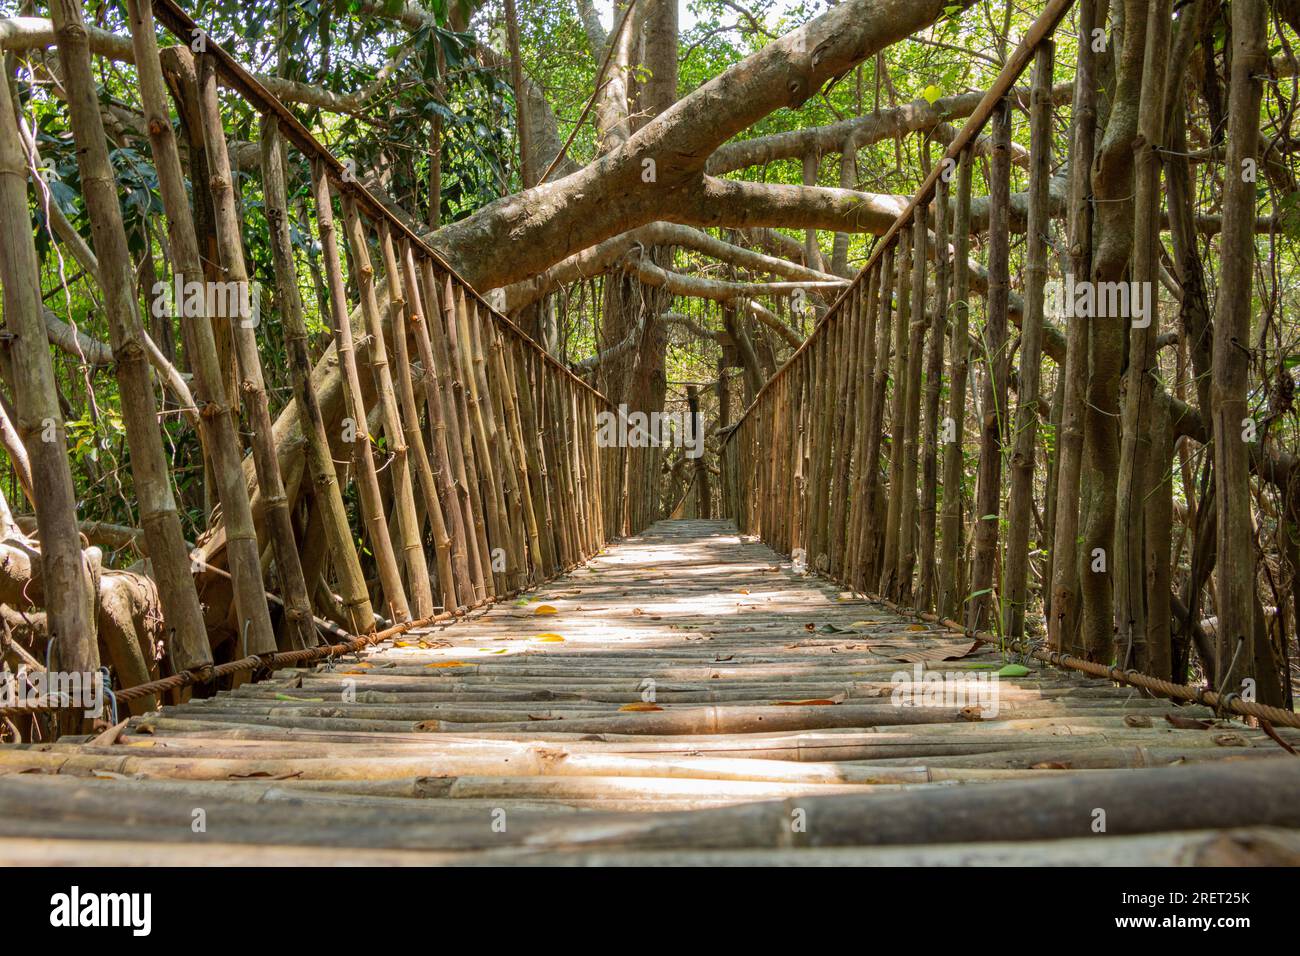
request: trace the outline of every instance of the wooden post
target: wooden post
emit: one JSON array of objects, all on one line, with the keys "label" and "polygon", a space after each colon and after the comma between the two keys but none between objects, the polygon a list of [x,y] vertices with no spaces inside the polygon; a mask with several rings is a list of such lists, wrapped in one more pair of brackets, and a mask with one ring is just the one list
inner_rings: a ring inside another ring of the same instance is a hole
[{"label": "wooden post", "polygon": [[328,284],[334,337],[344,385],[346,414],[343,423],[346,437],[352,442],[363,515],[389,613],[400,623],[411,617],[386,520],[367,427],[368,416],[364,405],[349,317],[329,182],[323,160],[313,163],[313,185],[318,227]]},{"label": "wooden post", "polygon": [[993,118],[993,154],[990,166],[988,295],[984,338],[986,370],[982,395],[983,400],[970,601],[968,606],[967,625],[971,630],[984,630],[987,625],[994,587],[994,573],[997,560],[1001,495],[1001,458],[1007,399],[1007,328],[1009,303],[1010,107],[1005,97],[996,108]]},{"label": "wooden post", "polygon": [[906,364],[903,456],[902,499],[896,568],[895,598],[900,604],[909,605],[913,602],[913,575],[916,559],[918,494],[917,484],[923,357],[928,313],[926,307],[926,291],[928,256],[928,227],[925,204],[917,204],[913,214],[912,293]]},{"label": "wooden post", "polygon": [[1017,640],[1024,637],[1028,587],[1030,530],[1034,522],[1033,480],[1036,448],[1046,281],[1048,272],[1047,235],[1049,228],[1048,190],[1051,171],[1053,41],[1044,39],[1037,48],[1032,87],[1030,117],[1031,132],[1029,198],[1025,276],[1024,308],[1021,330],[1018,396],[1013,436],[1013,450],[1009,466],[1010,487],[1007,505],[1008,525],[1004,563],[1003,629],[1006,635]]},{"label": "wooden post", "polygon": [[896,245],[889,245],[882,255],[878,280],[879,296],[879,309],[876,327],[876,348],[871,401],[864,458],[866,472],[862,495],[862,506],[865,510],[863,521],[856,581],[859,587],[877,585],[880,579],[880,568],[877,557],[883,532],[877,508],[881,470],[880,464],[886,393],[889,371],[890,341]]},{"label": "wooden post", "polygon": [[[42,587],[46,596],[46,628],[51,647],[50,669],[88,674],[97,671],[100,663],[96,629],[95,584],[91,568],[83,556],[76,512],[76,495],[67,450],[67,439],[42,311],[38,265],[27,201],[27,169],[7,77],[0,79],[0,282],[3,286],[6,332],[10,336],[16,429],[30,459],[33,499],[39,537]],[[82,722],[81,713],[68,712],[63,728],[74,733]]]},{"label": "wooden post", "polygon": [[[375,619],[333,460],[319,402],[311,383],[312,364],[288,222],[284,143],[275,118],[268,118],[263,125],[262,151],[264,199],[277,282],[277,292],[299,425],[306,441],[307,467],[313,486],[315,509],[338,581],[347,627],[352,634],[367,634],[375,629]],[[303,573],[310,588],[316,579]]]},{"label": "wooden post", "polygon": [[[207,149],[216,230],[222,270],[227,286],[243,290],[253,311],[223,316],[230,324],[240,376],[239,388],[242,393],[257,479],[265,506],[265,518],[286,610],[285,648],[309,647],[317,641],[283,481],[280,472],[255,331],[260,307],[245,264],[234,185],[219,104],[215,64],[208,53],[198,59],[199,106]],[[276,642],[264,601],[240,624],[241,640],[249,652],[261,653],[275,649]]]},{"label": "wooden post", "polygon": [[450,540],[450,558],[455,586],[455,596],[459,605],[467,607],[476,604],[480,598],[481,584],[476,586],[469,560],[470,537],[467,532],[466,515],[456,489],[448,451],[447,427],[437,365],[434,359],[426,321],[427,309],[437,309],[437,299],[431,297],[431,289],[437,286],[423,281],[423,269],[417,267],[409,242],[403,241],[401,248],[401,269],[406,287],[412,334],[415,341],[417,354],[426,371],[422,384],[422,391],[430,429],[431,464],[437,497]]},{"label": "wooden post", "polygon": [[[221,504],[226,534],[226,557],[241,636],[246,622],[250,622],[250,636],[272,633],[254,521],[244,471],[235,413],[229,405],[207,303],[207,295],[194,297],[198,313],[190,314],[188,297],[173,305],[179,311],[186,352],[194,377],[194,392],[207,454]],[[128,0],[132,38],[143,105],[168,228],[175,279],[183,283],[206,281],[168,104],[151,7],[140,0]],[[315,643],[315,629],[308,610],[305,629]]]},{"label": "wooden post", "polygon": [[212,657],[177,511],[157,417],[157,409],[133,285],[133,271],[100,112],[81,4],[73,0],[53,0],[51,7],[86,206],[91,223],[94,251],[99,259],[105,311],[108,320],[139,513],[167,627],[173,632],[170,647],[173,667],[179,670],[209,665]]},{"label": "wooden post", "polygon": [[938,474],[938,450],[941,439],[940,398],[943,373],[948,304],[949,255],[947,174],[942,172],[936,183],[935,203],[935,292],[933,306],[929,314],[929,336],[925,370],[924,395],[924,435],[921,448],[921,466],[918,551],[920,559],[916,608],[924,612],[932,611],[935,605],[937,586],[937,551],[936,542]]},{"label": "wooden post", "polygon": [[[1090,322],[1080,318],[1066,320],[1066,360],[1061,373],[1064,383],[1063,408],[1057,436],[1059,455],[1050,609],[1048,623],[1049,641],[1052,649],[1078,655],[1081,649],[1078,637],[1080,572],[1080,493]],[[1091,44],[1080,44],[1072,105],[1070,166],[1069,247],[1070,276],[1079,281],[1091,275],[1092,243],[1091,164],[1096,142],[1096,56]],[[1091,36],[1096,23],[1096,0],[1079,0],[1078,10],[1079,36]]]},{"label": "wooden post", "polygon": [[972,150],[968,146],[960,155],[957,170],[958,183],[954,219],[953,301],[954,319],[950,351],[951,367],[948,412],[948,436],[945,442],[942,515],[941,520],[941,553],[938,570],[939,584],[938,610],[941,616],[957,619],[965,600],[960,571],[960,560],[964,530],[964,485],[965,477],[963,444],[967,402],[970,347],[969,324],[969,246],[972,162]]},{"label": "wooden post", "polygon": [[[374,271],[368,248],[367,235],[353,200],[345,192],[341,197],[350,249],[355,267],[361,307],[370,337],[368,356],[378,395],[381,418],[391,460],[389,467],[391,473],[397,529],[407,575],[408,593],[412,596],[414,616],[422,618],[433,614],[433,605],[429,574],[420,536],[409,463],[409,451],[403,430],[385,345],[383,325],[374,284]],[[387,287],[391,321],[400,330],[404,303],[401,284],[390,281]]]},{"label": "wooden post", "polygon": [[1224,223],[1220,242],[1222,266],[1214,327],[1212,387],[1214,467],[1217,510],[1216,566],[1218,623],[1216,633],[1218,688],[1226,693],[1242,693],[1246,678],[1255,677],[1258,700],[1274,704],[1276,675],[1256,671],[1256,562],[1251,501],[1249,459],[1252,420],[1248,402],[1255,247],[1254,232],[1256,184],[1247,174],[1249,163],[1257,162],[1263,74],[1268,70],[1266,4],[1261,0],[1234,0],[1231,11],[1233,50],[1228,108],[1228,149],[1223,188]]},{"label": "wooden post", "polygon": [[912,265],[911,260],[911,238],[906,228],[899,231],[899,242],[896,273],[897,295],[894,329],[894,352],[892,384],[889,490],[884,535],[884,545],[879,590],[882,595],[897,598],[898,576],[898,543],[901,536],[901,516],[904,487],[904,458],[903,447],[905,439],[906,378],[908,336],[908,318],[910,314]]},{"label": "wooden post", "polygon": [[397,373],[394,377],[408,459],[413,464],[425,509],[430,519],[439,585],[443,608],[453,610],[464,602],[457,593],[451,558],[451,542],[434,479],[432,468],[421,433],[419,411],[411,378],[412,365],[408,345],[408,327],[413,324],[410,316],[420,308],[417,289],[399,266],[390,227],[386,220],[379,220],[379,234],[386,279],[390,290],[403,289],[404,297],[389,296],[394,306],[391,327]]}]

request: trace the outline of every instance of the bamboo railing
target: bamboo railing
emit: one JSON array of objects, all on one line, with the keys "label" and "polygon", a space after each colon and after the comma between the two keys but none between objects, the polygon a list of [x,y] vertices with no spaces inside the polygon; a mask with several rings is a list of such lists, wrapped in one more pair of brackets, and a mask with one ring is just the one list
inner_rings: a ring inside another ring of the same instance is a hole
[{"label": "bamboo railing", "polygon": [[[1031,129],[1029,256],[1021,340],[1021,367],[1036,368],[1040,360],[1043,319],[1045,205],[1051,166],[1050,139],[1053,34],[1073,0],[1052,0],[1031,27],[981,102],[872,252],[868,262],[802,345],[766,384],[724,438],[721,471],[738,526],[813,569],[857,590],[951,619],[965,610],[966,626],[976,631],[990,625],[994,565],[998,550],[1003,435],[1008,433],[1009,214],[1011,89],[1033,62]],[[972,560],[963,562],[961,478],[970,343],[969,332],[971,176],[974,141],[991,125],[992,141],[988,282],[977,513],[994,519],[976,522]],[[1028,509],[1012,509],[1001,591],[1005,617],[1018,636],[1023,634]],[[1011,462],[1013,495],[1029,495],[1036,413],[1032,402],[1022,402],[1015,411],[1017,440]],[[1037,378],[1022,373],[1021,395],[1037,395]],[[946,372],[950,385],[947,407],[940,386]]]},{"label": "bamboo railing", "polygon": [[[222,518],[187,555],[160,437],[144,332],[95,93],[81,5],[59,0],[51,10],[69,85],[69,116],[77,143],[109,318],[141,520],[165,621],[172,688],[212,676],[214,639],[201,609],[215,600],[203,587],[226,591],[227,672],[243,661],[290,663],[367,636],[448,618],[537,584],[587,560],[623,529],[626,449],[598,447],[596,420],[609,403],[480,296],[417,234],[385,208],[302,124],[172,0],[128,0],[133,50],[166,219],[173,270],[178,278],[219,281],[246,288],[257,278],[245,256],[237,185],[224,133],[218,85],[235,91],[262,119],[261,185],[273,256],[273,284],[286,347],[293,400],[272,419],[255,318],[208,314],[204,303],[186,307],[179,318],[191,371],[196,420]],[[332,337],[323,355],[310,349],[289,225],[288,170],[311,169],[310,224],[321,250]],[[41,481],[57,493],[34,496],[43,540],[77,540],[60,419],[57,442],[40,443]],[[5,152],[6,204],[13,207],[17,250],[2,257],[7,291],[35,260],[26,210],[24,157]],[[56,635],[56,661],[93,671],[100,663],[96,632],[69,611]],[[48,382],[36,377],[18,400],[23,423],[59,418]],[[8,298],[7,323],[45,348],[37,299]],[[208,235],[198,233],[172,116],[174,103],[190,140],[190,176],[195,203],[211,210]],[[46,580],[72,593],[86,576],[72,557],[50,548],[58,572]],[[154,16],[182,43],[160,52]],[[152,693],[123,696],[152,707]],[[136,667],[117,670],[148,677],[148,665]]]}]

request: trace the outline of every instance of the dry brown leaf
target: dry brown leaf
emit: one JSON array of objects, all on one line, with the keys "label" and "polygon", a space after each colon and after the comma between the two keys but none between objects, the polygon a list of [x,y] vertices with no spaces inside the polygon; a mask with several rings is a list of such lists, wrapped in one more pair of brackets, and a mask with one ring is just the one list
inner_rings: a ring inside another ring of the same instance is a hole
[{"label": "dry brown leaf", "polygon": [[619,707],[619,712],[649,712],[662,711],[663,708],[653,703],[645,702],[627,703]]},{"label": "dry brown leaf", "polygon": [[1195,718],[1172,714],[1164,714],[1165,720],[1173,726],[1180,729],[1198,729],[1202,730],[1209,729],[1214,726],[1211,722]]},{"label": "dry brown leaf", "polygon": [[977,647],[978,642],[960,642],[943,646],[906,651],[893,655],[892,660],[911,663],[919,663],[957,660],[966,657]]}]

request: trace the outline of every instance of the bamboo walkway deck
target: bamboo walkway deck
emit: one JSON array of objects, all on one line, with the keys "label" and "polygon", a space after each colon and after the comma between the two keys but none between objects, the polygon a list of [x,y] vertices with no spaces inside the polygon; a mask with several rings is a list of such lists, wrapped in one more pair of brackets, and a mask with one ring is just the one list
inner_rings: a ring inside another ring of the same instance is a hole
[{"label": "bamboo walkway deck", "polygon": [[[1258,729],[1031,664],[1023,676],[999,677],[991,699],[990,676],[1007,663],[996,648],[904,620],[815,578],[799,576],[767,546],[743,540],[724,522],[672,521],[612,547],[587,566],[522,599],[445,628],[404,635],[364,656],[309,670],[283,670],[264,682],[133,719],[119,737],[0,748],[0,864],[842,863],[1268,863],[1300,861],[1300,763]],[[898,694],[982,685],[987,693],[973,702],[940,698],[900,707]],[[913,683],[917,666],[927,674],[966,675],[969,684]]]}]

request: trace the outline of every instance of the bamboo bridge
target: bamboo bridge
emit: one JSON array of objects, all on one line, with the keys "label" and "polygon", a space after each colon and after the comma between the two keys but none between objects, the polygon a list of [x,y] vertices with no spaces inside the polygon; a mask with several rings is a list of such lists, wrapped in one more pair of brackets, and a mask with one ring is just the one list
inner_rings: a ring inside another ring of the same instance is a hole
[{"label": "bamboo bridge", "polygon": [[[293,382],[293,403],[271,420],[253,328],[232,322],[233,380],[207,322],[185,322],[199,424],[220,491],[222,524],[190,550],[176,516],[116,195],[91,75],[89,35],[73,0],[52,4],[108,316],[146,543],[168,629],[167,673],[151,680],[140,646],[104,640],[117,679],[117,722],[90,732],[63,709],[63,736],[0,747],[0,864],[669,863],[1035,863],[1244,864],[1300,862],[1300,718],[1276,701],[1160,679],[1150,653],[1098,660],[1068,632],[1041,637],[1026,619],[1036,406],[1007,409],[1007,320],[1022,325],[1020,394],[1036,395],[1040,354],[1064,354],[1065,340],[1043,320],[1053,32],[1072,3],[1052,0],[862,270],[727,435],[722,462],[724,518],[671,520],[646,508],[647,457],[597,441],[595,419],[610,403],[494,308],[210,36],[195,57],[158,49],[154,19],[185,44],[202,33],[173,0],[131,0],[132,42],[178,272],[204,274],[169,108],[168,83],[178,70],[194,77],[189,123],[207,149],[218,254],[226,279],[248,281],[217,88],[234,91],[261,118],[264,195]],[[47,346],[36,289],[18,278],[36,269],[18,139],[2,129],[5,318],[22,367],[19,430],[30,434],[58,409],[38,356]],[[962,412],[943,408],[939,382],[950,371],[957,403],[972,363],[966,303],[974,284],[989,295],[990,363],[976,515],[997,515],[1004,417],[1013,419],[1012,500],[999,572],[999,522],[977,521],[973,559],[964,559],[960,494],[935,494],[960,485]],[[312,367],[291,247],[283,171],[290,148],[312,167],[314,213],[333,315],[329,359]],[[31,444],[46,594],[78,594],[84,574],[62,440]],[[1028,220],[1030,274],[1023,301],[1011,296],[1007,274],[1011,95],[1032,63]],[[52,669],[96,671],[101,662],[82,607],[51,603]],[[975,153],[990,155],[988,273],[969,268]],[[316,615],[323,556],[333,564],[341,625]],[[292,503],[309,490],[322,516],[309,548],[295,528]],[[247,464],[229,411],[242,402],[254,429]],[[262,572],[269,547],[279,586],[271,596]],[[9,94],[0,83],[0,122],[13,122]],[[362,522],[351,527],[344,495],[354,492]],[[342,247],[358,293],[350,301]]]}]

